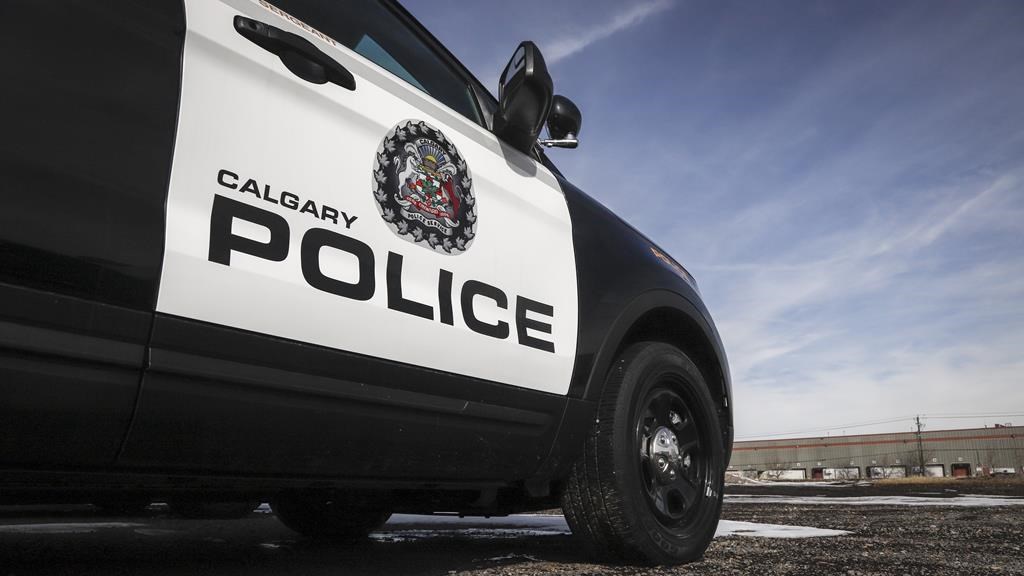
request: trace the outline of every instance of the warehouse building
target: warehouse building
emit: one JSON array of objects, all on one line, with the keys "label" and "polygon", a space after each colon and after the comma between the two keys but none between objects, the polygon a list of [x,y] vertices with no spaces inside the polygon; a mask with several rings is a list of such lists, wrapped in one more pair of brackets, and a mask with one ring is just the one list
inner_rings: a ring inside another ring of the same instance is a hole
[{"label": "warehouse building", "polygon": [[1024,426],[998,425],[996,427],[937,431],[800,438],[735,442],[729,470],[747,477],[765,479],[818,479],[829,480],[867,478],[889,478],[923,474],[934,477],[1024,473]]}]

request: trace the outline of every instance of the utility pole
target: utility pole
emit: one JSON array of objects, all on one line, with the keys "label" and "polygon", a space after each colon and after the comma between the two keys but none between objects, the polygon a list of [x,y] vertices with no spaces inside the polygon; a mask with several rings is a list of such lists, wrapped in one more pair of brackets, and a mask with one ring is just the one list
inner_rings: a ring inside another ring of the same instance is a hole
[{"label": "utility pole", "polygon": [[922,436],[921,437],[922,423],[919,415],[915,417],[916,429],[916,433],[918,452],[919,475],[925,476],[925,469],[923,445]]}]

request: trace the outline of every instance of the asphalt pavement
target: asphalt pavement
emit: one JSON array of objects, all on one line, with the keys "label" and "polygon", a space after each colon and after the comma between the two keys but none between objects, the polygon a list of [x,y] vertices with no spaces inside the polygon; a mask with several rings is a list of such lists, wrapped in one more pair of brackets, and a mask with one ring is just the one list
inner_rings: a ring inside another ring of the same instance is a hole
[{"label": "asphalt pavement", "polygon": [[571,563],[585,561],[571,541],[561,516],[494,519],[463,519],[399,516],[363,544],[341,546],[310,542],[283,526],[269,512],[258,512],[243,520],[189,520],[175,517],[158,504],[141,516],[114,517],[86,507],[37,507],[0,509],[0,576],[47,574],[155,574],[278,575],[447,574],[542,560]]}]

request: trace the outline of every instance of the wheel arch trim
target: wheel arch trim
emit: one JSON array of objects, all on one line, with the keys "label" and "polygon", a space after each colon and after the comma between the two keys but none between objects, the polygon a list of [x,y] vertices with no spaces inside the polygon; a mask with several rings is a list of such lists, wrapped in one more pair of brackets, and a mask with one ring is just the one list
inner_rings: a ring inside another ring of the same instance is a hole
[{"label": "wheel arch trim", "polygon": [[693,359],[704,374],[713,397],[721,405],[726,417],[723,421],[731,445],[731,379],[724,349],[717,331],[702,309],[685,297],[675,292],[667,290],[652,290],[639,295],[623,308],[607,332],[599,349],[595,355],[582,397],[586,401],[596,402],[600,399],[606,375],[615,359],[625,347],[632,343],[646,339],[664,341],[678,346],[690,354],[698,356]]}]

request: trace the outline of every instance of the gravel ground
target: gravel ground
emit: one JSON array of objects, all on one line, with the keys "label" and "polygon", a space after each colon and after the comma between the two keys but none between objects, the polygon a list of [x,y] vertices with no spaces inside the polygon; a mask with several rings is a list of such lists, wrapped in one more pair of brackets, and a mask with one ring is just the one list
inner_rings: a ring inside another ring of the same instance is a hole
[{"label": "gravel ground", "polygon": [[838,574],[859,575],[1024,574],[1024,507],[959,508],[943,507],[805,506],[740,504],[727,506],[723,516],[730,519],[805,525],[851,531],[850,535],[822,539],[772,540],[757,538],[727,538],[715,541],[706,553],[706,562],[678,573],[711,574]]},{"label": "gravel ground", "polygon": [[[821,538],[781,539],[740,536],[720,537],[712,543],[703,561],[682,567],[649,568],[592,564],[570,537],[556,532],[530,536],[511,530],[446,531],[417,538],[380,538],[355,547],[322,546],[304,541],[275,521],[271,514],[256,514],[242,521],[200,521],[177,519],[158,507],[139,518],[113,518],[88,510],[16,512],[0,510],[0,576],[39,574],[114,574],[319,575],[405,574],[426,575],[506,575],[529,576],[548,574],[632,575],[637,574],[869,575],[1024,574],[1024,506],[955,507],[943,504],[923,507],[842,504],[842,499],[809,505],[746,503],[734,498],[726,502],[723,519],[846,530],[848,535]],[[815,488],[792,488],[782,493],[801,496],[816,495]]]},{"label": "gravel ground", "polygon": [[588,564],[569,554],[558,542],[546,542],[542,550],[525,544],[505,565],[461,571],[457,574],[491,575],[580,574],[607,575],[657,574],[818,575],[967,575],[1024,574],[1024,506],[977,508],[931,507],[923,508],[828,505],[796,506],[773,504],[738,504],[728,503],[722,513],[725,519],[768,523],[802,525],[851,531],[850,535],[825,538],[776,539],[733,536],[716,539],[709,548],[703,561],[682,567],[646,569]]}]

